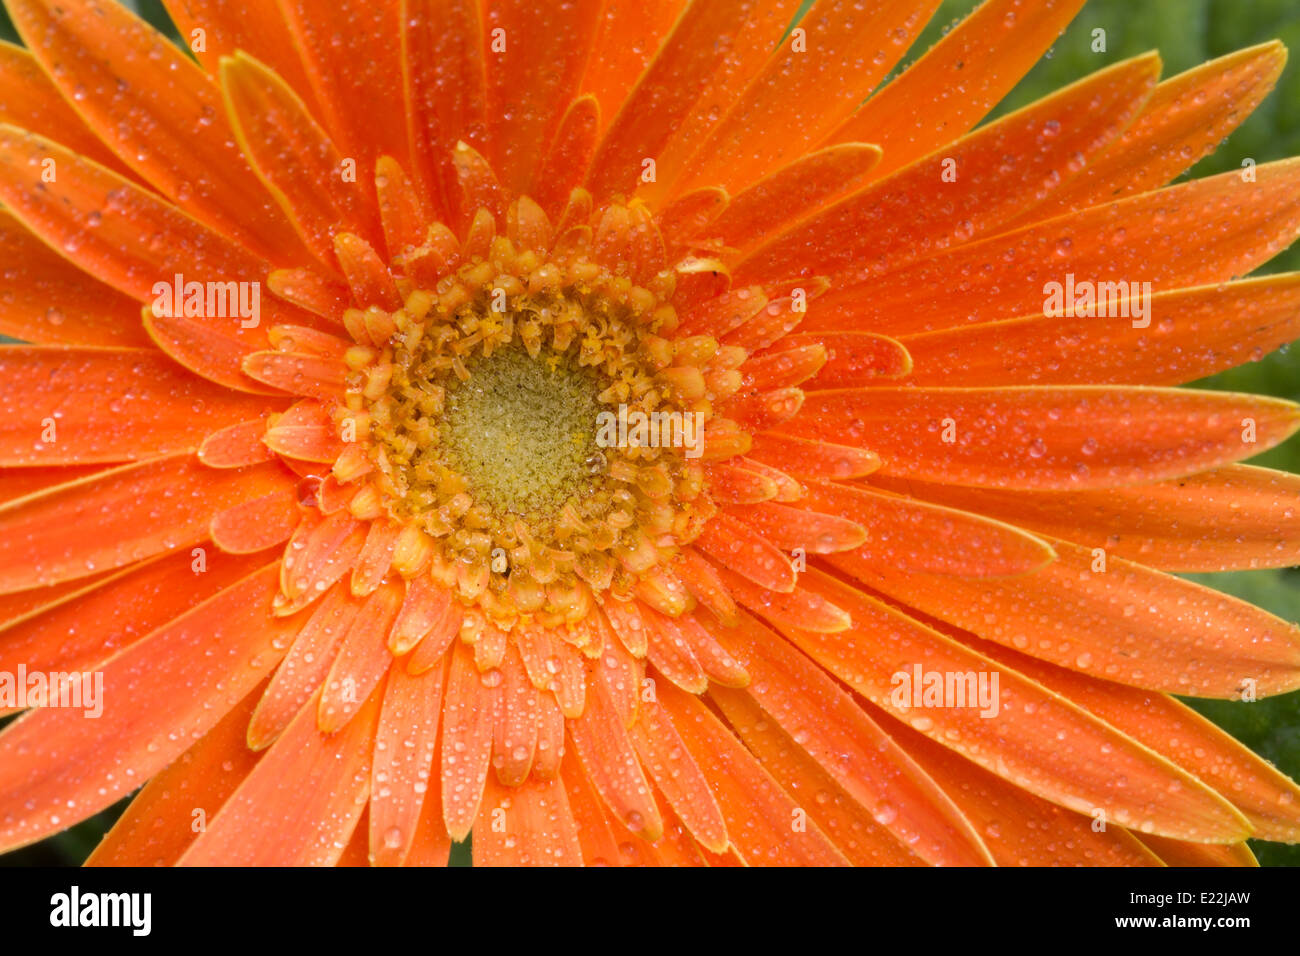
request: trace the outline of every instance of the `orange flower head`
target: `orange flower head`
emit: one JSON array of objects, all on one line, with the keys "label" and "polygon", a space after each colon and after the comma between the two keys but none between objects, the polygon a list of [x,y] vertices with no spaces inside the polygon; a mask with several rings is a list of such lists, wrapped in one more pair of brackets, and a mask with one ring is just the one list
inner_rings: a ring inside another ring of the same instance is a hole
[{"label": "orange flower head", "polygon": [[27,711],[0,731],[0,849],[41,839],[144,787],[89,861],[94,864],[439,865],[470,832],[477,864],[1251,864],[1245,838],[1300,841],[1298,786],[1174,698],[1266,696],[1300,688],[1300,634],[1293,625],[1171,573],[1300,563],[1300,479],[1239,463],[1300,428],[1300,409],[1281,400],[1173,387],[1249,360],[1300,335],[1300,276],[1241,279],[1300,234],[1300,163],[1291,160],[1170,186],[1264,99],[1286,60],[1280,44],[1250,48],[1162,82],[1155,54],[1118,62],[1033,105],[978,125],[1067,25],[1082,0],[990,0],[884,86],[938,1],[645,0],[263,0],[167,2],[185,50],[110,0],[5,0],[26,47],[0,46],[0,331],[22,342],[0,347],[0,715]]}]

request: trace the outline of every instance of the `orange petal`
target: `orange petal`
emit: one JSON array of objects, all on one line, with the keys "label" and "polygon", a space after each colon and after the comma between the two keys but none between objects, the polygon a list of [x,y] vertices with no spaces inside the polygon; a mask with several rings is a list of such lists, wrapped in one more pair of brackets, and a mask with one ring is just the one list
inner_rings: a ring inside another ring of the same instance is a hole
[{"label": "orange petal", "polygon": [[484,28],[489,37],[504,36],[504,50],[493,41],[487,45],[487,103],[489,157],[506,190],[514,196],[527,190],[538,157],[553,137],[582,77],[602,6],[601,0],[580,0],[559,6],[539,0],[513,0],[486,5]]},{"label": "orange petal", "polygon": [[[411,677],[399,666],[389,669],[376,735],[369,809],[369,843],[375,866],[399,865],[407,859],[415,842],[417,828],[425,806],[437,798],[438,786],[432,786],[434,796],[430,798],[430,779],[437,750],[437,739],[447,668],[439,666],[420,676]],[[443,824],[439,817],[434,825],[441,829]]]},{"label": "orange petal", "polygon": [[451,603],[451,595],[449,591],[437,585],[427,576],[422,575],[407,581],[405,598],[397,618],[392,627],[389,646],[395,656],[401,656],[424,639],[447,614]]},{"label": "orange petal", "polygon": [[[276,584],[277,568],[273,564],[216,595],[119,654],[102,668],[102,716],[88,721],[81,709],[42,708],[25,715],[0,732],[0,790],[4,797],[0,820],[0,847],[8,849],[37,840],[107,807],[169,764],[193,741],[213,727],[268,674],[301,622],[273,618],[269,611]],[[291,775],[289,786],[302,783]]]},{"label": "orange petal", "polygon": [[[489,677],[489,672],[499,668],[510,645],[509,635],[477,610],[473,610],[466,615],[466,626],[462,632],[472,644],[476,667],[489,681],[495,681],[499,675]],[[496,686],[500,686],[499,680]]]},{"label": "orange petal", "polygon": [[916,364],[909,381],[917,385],[942,385],[956,380],[967,386],[1038,384],[1116,384],[1177,385],[1252,361],[1300,336],[1300,273],[1290,273],[1231,283],[1158,293],[1141,305],[1127,295],[1116,304],[1127,312],[1131,302],[1145,312],[1141,318],[1115,318],[1113,308],[1094,309],[1097,315],[1038,315],[940,330],[902,339]]},{"label": "orange petal", "polygon": [[[175,297],[173,286],[176,275],[185,282],[259,282],[265,273],[264,263],[244,248],[215,233],[151,193],[53,143],[12,127],[0,127],[0,199],[24,225],[78,266],[114,288],[143,302],[155,302],[165,288],[168,302]],[[239,316],[204,318],[202,325],[247,341],[264,341],[264,330],[244,327]],[[273,316],[271,325],[283,322],[295,311],[270,299],[260,303],[262,312]],[[47,161],[55,163],[57,181],[43,184],[42,171],[49,168]]]},{"label": "orange petal", "polygon": [[365,598],[341,643],[338,653],[322,686],[318,719],[318,726],[323,733],[332,734],[346,726],[385,677],[394,660],[387,646],[388,632],[398,612],[404,591],[398,584],[387,583]]},{"label": "orange petal", "polygon": [[353,567],[354,562],[364,544],[367,526],[346,512],[338,512],[317,520],[306,516],[294,534],[286,550],[282,566],[281,585],[285,600],[277,604],[276,613],[280,615],[292,614],[320,598],[323,593]]},{"label": "orange petal", "polygon": [[0,672],[15,673],[21,664],[30,671],[69,672],[93,669],[195,606],[265,565],[266,555],[233,557],[217,552],[199,557],[188,551],[181,551],[125,569],[109,577],[75,582],[78,590],[56,598],[28,615],[6,622],[0,633]]},{"label": "orange petal", "polygon": [[[787,435],[767,433],[756,436],[748,457],[747,468],[758,462],[769,467],[778,467],[798,477],[831,480],[846,480],[871,474],[880,468],[880,459],[873,451],[822,441],[811,441]],[[793,489],[789,488],[785,497],[778,496],[777,500],[800,500],[803,496],[803,487],[795,484]]]},{"label": "orange petal", "polygon": [[643,619],[649,623],[647,653],[648,659],[662,675],[689,693],[702,693],[708,686],[707,676],[693,650],[692,642],[682,631],[675,620],[647,608],[641,608]]},{"label": "orange petal", "polygon": [[368,841],[369,831],[369,812],[367,807],[363,811],[353,830],[345,848],[334,864],[335,867],[349,867],[358,868],[370,866]]},{"label": "orange petal", "polygon": [[713,795],[724,819],[730,844],[749,865],[799,865],[825,866],[846,865],[846,861],[815,825],[798,827],[799,809],[756,760],[698,698],[665,686],[662,695],[664,707],[689,754],[698,762],[710,767]]},{"label": "orange petal", "polygon": [[689,246],[689,240],[698,236],[705,227],[714,222],[731,201],[725,190],[715,185],[688,193],[670,203],[655,216],[660,231],[671,249],[686,250]]},{"label": "orange petal", "polygon": [[1190,572],[1290,566],[1300,564],[1300,531],[1293,518],[1300,510],[1300,476],[1244,465],[1230,465],[1163,482],[1085,491],[1034,492],[968,488],[877,477],[872,480],[886,489],[1017,524],[1026,529],[1057,537],[1165,571]]},{"label": "orange petal", "polygon": [[112,150],[92,132],[28,50],[9,42],[0,44],[0,121],[35,133],[53,138],[75,152],[128,177],[134,177]]},{"label": "orange petal", "polygon": [[629,865],[645,865],[663,867],[706,867],[706,855],[717,856],[697,842],[660,792],[656,791],[654,795],[660,813],[664,820],[664,836],[654,844],[632,836],[632,851],[630,855],[623,851]]},{"label": "orange petal", "polygon": [[571,193],[582,181],[596,149],[600,123],[600,112],[595,96],[585,95],[574,100],[564,114],[544,157],[537,166],[529,192],[532,197],[547,214],[554,216],[561,212]]},{"label": "orange petal", "polygon": [[294,487],[285,487],[270,494],[247,500],[215,514],[209,525],[209,535],[216,546],[226,552],[236,554],[255,553],[286,541],[296,528],[301,518],[298,493]]},{"label": "orange petal", "polygon": [[734,690],[716,689],[709,694],[736,733],[796,804],[855,866],[921,866],[924,862],[911,852],[840,787],[830,775],[777,725],[767,717],[759,706],[746,694]]},{"label": "orange petal", "polygon": [[208,432],[256,415],[267,406],[267,399],[234,393],[188,374],[155,350],[9,346],[0,349],[0,463],[7,465],[102,463],[142,459],[197,447]]},{"label": "orange petal", "polygon": [[882,472],[894,476],[990,487],[1037,489],[1081,489],[1172,478],[1248,457],[1275,445],[1300,428],[1300,409],[1286,401],[1231,393],[1095,386],[1066,387],[881,389],[839,390],[808,393],[800,415],[781,429],[806,437],[868,444],[883,460]]},{"label": "orange petal", "polygon": [[711,791],[709,781],[700,766],[691,755],[673,723],[658,703],[652,701],[642,708],[639,717],[631,729],[632,738],[641,762],[692,835],[705,847],[717,853],[724,852],[728,845],[727,828],[720,809]]},{"label": "orange petal", "polygon": [[783,388],[761,393],[743,392],[727,401],[719,411],[746,432],[760,432],[777,426],[793,417],[799,410],[804,400],[804,393],[796,388]]},{"label": "orange petal", "polygon": [[1087,816],[1101,809],[1109,821],[1179,838],[1212,842],[1232,842],[1248,835],[1244,818],[1219,795],[1188,773],[1040,684],[971,650],[828,575],[811,569],[805,577],[808,587],[850,612],[856,625],[852,634],[828,636],[788,628],[785,633],[798,647],[867,700],[921,732],[1022,789]]},{"label": "orange petal", "polygon": [[[437,664],[443,657],[461,631],[464,618],[463,610],[458,603],[450,602],[445,611],[421,640],[415,652],[410,655],[407,662],[407,672],[414,675],[422,673]],[[394,624],[395,635],[398,624]]]},{"label": "orange petal", "polygon": [[340,428],[321,404],[315,401],[302,401],[271,421],[264,440],[271,450],[284,456],[309,462],[332,463],[342,454],[346,447],[340,436]]},{"label": "orange petal", "polygon": [[827,142],[871,142],[880,144],[885,155],[875,174],[881,177],[959,139],[990,111],[1049,49],[1082,6],[1085,0],[1043,0],[1029,5],[1020,0],[988,0],[943,36],[928,52],[877,93],[830,135]]},{"label": "orange petal", "polygon": [[714,501],[723,505],[747,505],[762,501],[770,500],[778,494],[777,484],[766,476],[727,461],[719,463],[709,470],[709,494]]},{"label": "orange petal", "polygon": [[1226,844],[1202,844],[1173,840],[1149,834],[1135,833],[1135,837],[1170,867],[1252,867],[1260,865],[1246,843]]},{"label": "orange petal", "polygon": [[1051,197],[1040,213],[1054,214],[1084,207],[1162,187],[1215,150],[1240,123],[1249,116],[1273,88],[1286,62],[1286,48],[1276,40],[1218,58],[1161,83],[1132,126],[1102,155],[1089,164],[1082,173]]},{"label": "orange petal", "polygon": [[83,478],[109,470],[100,464],[86,466],[55,466],[0,470],[0,503],[6,503]]},{"label": "orange petal", "polygon": [[578,836],[585,866],[624,866],[623,839],[631,835],[621,825],[611,822],[607,810],[574,756],[570,751],[560,764],[560,777],[567,795],[570,809],[578,828]]},{"label": "orange petal", "polygon": [[452,655],[443,712],[444,732],[442,747],[441,786],[443,814],[447,832],[454,840],[463,840],[470,830],[478,814],[489,769],[494,728],[500,695],[477,671],[471,651],[459,643]]},{"label": "orange petal", "polygon": [[168,550],[190,547],[206,538],[211,515],[240,502],[275,492],[293,481],[291,475],[272,462],[245,469],[216,470],[203,467],[192,454],[179,454],[110,470],[0,506],[0,593],[75,579],[111,567],[119,567]]},{"label": "orange petal", "polygon": [[636,602],[611,600],[602,603],[602,609],[609,624],[626,650],[635,657],[642,658],[646,656],[650,636],[651,626],[646,618],[647,611]]},{"label": "orange petal", "polygon": [[1041,567],[1055,557],[1050,544],[1015,527],[974,514],[881,493],[866,488],[811,482],[804,502],[811,509],[852,519],[864,530],[868,541],[855,552],[860,559],[905,570],[976,577],[992,577],[1025,574]]},{"label": "orange petal", "polygon": [[687,6],[637,84],[616,112],[609,110],[611,120],[586,178],[587,187],[601,203],[616,193],[630,194],[643,172],[643,159],[658,155],[708,84],[736,34],[743,28],[749,12],[743,0],[718,0]]},{"label": "orange petal", "polygon": [[532,778],[518,786],[508,787],[489,777],[474,834],[473,858],[475,866],[499,867],[538,866],[578,866],[584,857],[577,826],[562,783],[556,779],[547,780]]},{"label": "orange petal", "polygon": [[247,730],[248,746],[261,751],[275,741],[289,725],[325,679],[339,647],[362,604],[341,585],[337,585],[327,593],[304,623],[256,707]]},{"label": "orange petal", "polygon": [[762,587],[781,592],[791,592],[795,585],[796,574],[789,558],[757,531],[729,515],[719,514],[709,521],[694,543],[696,547],[721,564]]},{"label": "orange petal", "polygon": [[744,387],[760,389],[779,388],[799,385],[818,374],[827,361],[827,349],[819,342],[810,342],[804,345],[786,348],[782,347],[792,336],[786,336],[773,344],[773,349],[750,358],[738,370],[743,377]]},{"label": "orange petal", "polygon": [[198,449],[199,460],[210,468],[235,468],[248,466],[271,460],[272,454],[262,440],[267,425],[263,418],[254,418],[213,431],[206,436]]},{"label": "orange petal", "polygon": [[[958,141],[940,154],[936,153],[799,224],[748,257],[734,272],[738,283],[794,275],[846,273],[867,264],[877,273],[998,231],[1000,227],[1049,194],[1052,184],[1077,172],[1082,161],[1115,139],[1138,113],[1157,83],[1160,57],[1152,53],[1105,68],[1048,97],[1007,116]],[[1018,157],[1015,163],[1005,163],[1005,156]]]},{"label": "orange petal", "polygon": [[[111,583],[120,576],[129,573],[135,566],[122,570],[113,569],[57,585],[20,592],[0,595],[0,621],[4,629],[12,628],[23,622],[57,608],[96,589],[101,585]],[[21,708],[0,708],[0,716],[18,712]]]},{"label": "orange petal", "polygon": [[938,0],[922,0],[867,8],[828,0],[814,5],[799,22],[792,36],[784,38],[738,101],[699,144],[679,189],[718,184],[734,193],[805,154],[854,111],[901,58],[938,7]]},{"label": "orange petal", "polygon": [[[1244,181],[1239,170],[1120,200],[942,251],[904,268],[852,266],[831,291],[811,303],[803,327],[807,330],[864,328],[895,336],[1037,313],[1050,305],[1051,283],[1066,283],[1068,274],[1087,281],[1150,282],[1152,292],[1227,281],[1247,274],[1290,244],[1300,230],[1300,160],[1293,159],[1256,166],[1253,181]],[[960,301],[952,296],[952,276],[962,276]]]},{"label": "orange petal", "polygon": [[766,501],[732,511],[741,520],[755,529],[767,540],[782,549],[793,552],[798,549],[805,553],[829,553],[855,549],[867,539],[869,531],[855,520],[816,510],[815,498],[808,498],[798,508]]},{"label": "orange petal", "polygon": [[343,156],[313,118],[301,98],[275,72],[246,53],[239,52],[221,64],[220,80],[235,134],[243,152],[254,165],[259,177],[293,223],[304,243],[322,263],[332,263],[334,232],[346,231],[363,235],[374,244],[378,239],[379,214],[372,193],[357,186],[357,169],[348,177]]},{"label": "orange petal", "polygon": [[341,398],[347,384],[349,368],[343,361],[331,357],[286,351],[262,351],[249,354],[242,360],[241,367],[246,374],[255,380],[288,392],[327,401]]},{"label": "orange petal", "polygon": [[[485,133],[485,91],[484,56],[480,4],[474,0],[406,0],[401,21],[402,54],[405,71],[412,157],[415,161],[415,173],[430,209],[450,214],[459,212],[455,173],[450,160],[454,144],[463,139],[482,146]],[[474,210],[462,212],[453,225],[459,233]]]},{"label": "orange petal", "polygon": [[[358,557],[351,576],[351,590],[358,596],[368,595],[379,587],[390,570],[392,558],[402,526],[396,523],[381,519],[370,522],[365,543]],[[407,589],[402,587],[403,598]]]},{"label": "orange petal", "polygon": [[181,317],[155,316],[146,308],[142,313],[144,327],[152,343],[170,358],[195,374],[212,382],[237,391],[277,395],[281,393],[257,382],[244,374],[241,364],[245,356],[250,350],[249,345],[235,337],[235,333],[226,334],[201,323]]},{"label": "orange petal", "polygon": [[[0,258],[7,263],[6,300],[0,303],[0,334],[38,343],[96,346],[147,346],[150,340],[141,325],[139,303],[81,271],[44,244],[8,212],[0,211]],[[6,46],[0,43],[0,58]]]},{"label": "orange petal", "polygon": [[266,276],[267,287],[276,296],[322,318],[329,319],[337,326],[342,326],[344,312],[351,304],[350,290],[341,282],[306,268],[275,269]]},{"label": "orange petal", "polygon": [[790,594],[781,594],[760,588],[724,568],[718,568],[717,572],[724,584],[739,603],[780,628],[791,626],[821,633],[839,633],[848,630],[853,623],[849,613],[814,592],[798,586]]},{"label": "orange petal", "polygon": [[706,236],[740,255],[752,250],[801,219],[833,201],[857,191],[867,180],[882,156],[879,147],[862,143],[843,143],[802,156],[734,196],[724,210],[705,227],[691,234]]},{"label": "orange petal", "polygon": [[492,761],[497,777],[503,787],[517,787],[527,779],[535,756],[541,715],[539,691],[532,684],[517,650],[511,646],[503,656],[499,667],[501,695],[494,732]]},{"label": "orange petal", "polygon": [[535,776],[543,778],[554,777],[560,771],[560,763],[565,753],[565,717],[553,697],[543,694],[538,699],[540,714],[538,724],[538,740],[532,770]]},{"label": "orange petal", "polygon": [[1186,705],[1167,695],[1128,687],[1053,666],[1007,649],[982,643],[981,650],[1063,696],[1168,759],[1223,795],[1252,823],[1254,838],[1295,843],[1300,835],[1300,786]]},{"label": "orange petal", "polygon": [[408,178],[402,166],[390,156],[382,156],[376,161],[375,180],[377,198],[385,243],[390,259],[422,243],[425,237],[429,217],[412,182]]},{"label": "orange petal", "polygon": [[747,669],[754,678],[746,692],[802,747],[881,823],[927,862],[964,865],[984,865],[988,859],[986,850],[955,804],[823,670],[748,614],[742,614],[738,626],[728,629],[701,622]]},{"label": "orange petal", "polygon": [[[904,344],[885,336],[859,332],[833,332],[810,335],[791,334],[773,347],[784,350],[800,348],[815,342],[823,345],[827,353],[827,360],[816,376],[812,387],[826,389],[859,387],[908,375],[913,372],[914,362]],[[774,352],[778,358],[784,352]]]},{"label": "orange petal", "polygon": [[262,690],[259,686],[225,716],[222,720],[167,768],[153,777],[133,800],[83,865],[112,867],[173,866],[256,765],[261,756],[247,747],[245,738],[248,720]]},{"label": "orange petal", "polygon": [[609,694],[610,701],[626,727],[630,728],[634,725],[641,707],[640,697],[644,688],[644,667],[642,662],[630,654],[612,634],[602,618],[596,625],[596,630],[600,631],[602,646],[598,657],[592,657],[600,663],[589,672],[591,679],[603,681]]},{"label": "orange petal", "polygon": [[723,624],[734,623],[736,607],[729,589],[723,584],[719,570],[693,548],[683,549],[681,560],[682,577],[689,591],[699,604],[708,610]]},{"label": "orange petal", "polygon": [[332,138],[344,155],[355,159],[360,170],[370,170],[380,155],[390,155],[405,163],[410,147],[405,119],[402,45],[398,40],[403,29],[402,4],[376,4],[360,0],[286,0],[279,4]]},{"label": "orange petal", "polygon": [[327,866],[337,864],[366,807],[371,781],[371,760],[381,696],[375,692],[348,727],[330,736],[316,727],[317,696],[313,696],[186,853],[179,863],[188,866]]},{"label": "orange petal", "polygon": [[689,161],[721,118],[728,115],[753,81],[759,76],[790,27],[800,8],[799,0],[770,0],[736,11],[733,18],[734,33],[720,40],[720,59],[686,116],[677,124],[666,144],[654,154],[658,157],[658,181],[641,186],[642,196],[657,208],[677,199],[675,187],[684,172],[689,172]]},{"label": "orange petal", "polygon": [[[278,4],[270,8],[257,0],[165,0],[165,6],[181,37],[189,42],[190,49],[210,75],[218,75],[222,58],[243,50],[272,67],[294,89],[304,96],[310,95],[310,87],[289,28]],[[194,49],[197,29],[202,31],[203,49]]]},{"label": "orange petal", "polygon": [[[416,828],[414,841],[403,865],[407,867],[447,867],[453,842],[447,832],[442,813],[440,786],[431,786],[427,791]],[[441,766],[440,752],[435,752],[433,767],[437,770]]]},{"label": "orange petal", "polygon": [[[458,183],[461,209],[475,210],[474,226],[480,226],[478,210],[483,210],[490,217],[481,224],[485,226],[503,221],[506,204],[506,196],[492,168],[484,156],[467,143],[459,141],[452,152],[452,161]],[[475,249],[475,231],[471,229],[465,243],[467,253],[481,251]]]},{"label": "orange petal", "polygon": [[674,26],[687,0],[664,0],[650,5],[635,0],[606,0],[582,79],[581,88],[594,96],[606,117],[613,116],[654,55],[660,44]]},{"label": "orange petal", "polygon": [[574,750],[582,769],[613,814],[633,833],[654,843],[663,833],[663,823],[635,752],[633,742],[616,709],[603,682],[597,681],[589,690],[585,709],[580,717],[570,720],[567,726]]},{"label": "orange petal", "polygon": [[[83,0],[17,0],[7,8],[27,44],[84,120],[117,155],[186,212],[259,255],[276,262],[298,260],[302,247],[290,226],[250,172],[246,159],[237,147],[216,84],[185,53],[124,6]],[[59,161],[59,180],[67,174]]]},{"label": "orange petal", "polygon": [[796,307],[792,298],[787,296],[772,299],[740,325],[725,334],[720,341],[724,346],[736,346],[751,352],[766,348],[785,336],[801,323],[805,312]]},{"label": "orange petal", "polygon": [[1300,629],[1253,606],[1191,582],[1112,557],[1101,559],[1088,549],[1053,540],[1058,559],[1035,573],[1010,579],[973,580],[905,572],[845,554],[824,559],[870,586],[927,614],[983,637],[1067,668],[1089,672],[1124,684],[1192,696],[1233,697],[1240,693],[1243,679],[1253,679],[1261,696],[1300,688]]},{"label": "orange petal", "polygon": [[1073,813],[1045,801],[1001,779],[901,725],[893,722],[887,725],[922,766],[949,792],[960,794],[963,808],[982,834],[998,866],[1036,866],[1059,865],[1094,866],[1160,866],[1160,862],[1123,828],[1111,822],[1103,829],[1093,825],[1106,817]]},{"label": "orange petal", "polygon": [[375,306],[390,312],[401,307],[401,299],[388,267],[369,242],[361,236],[346,232],[340,232],[334,235],[334,251],[351,291],[353,299],[359,306]]},{"label": "orange petal", "polygon": [[[754,286],[730,290],[724,288],[715,295],[705,295],[697,302],[683,302],[680,294],[673,300],[680,317],[678,332],[683,335],[705,335],[719,337],[738,326],[764,306],[768,300],[762,289]],[[694,258],[689,260],[690,268],[708,272],[716,268],[726,269],[718,259]],[[679,281],[682,272],[679,266]]]}]

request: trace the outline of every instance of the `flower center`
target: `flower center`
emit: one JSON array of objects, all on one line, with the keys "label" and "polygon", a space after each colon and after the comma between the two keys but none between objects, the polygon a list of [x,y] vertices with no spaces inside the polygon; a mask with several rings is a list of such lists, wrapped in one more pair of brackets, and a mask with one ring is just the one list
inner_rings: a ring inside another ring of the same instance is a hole
[{"label": "flower center", "polygon": [[602,407],[597,395],[602,389],[595,372],[575,364],[569,356],[546,351],[534,360],[521,346],[511,346],[468,363],[469,378],[449,386],[441,430],[442,447],[426,449],[466,480],[468,493],[497,512],[529,517],[535,521],[554,516],[562,505],[597,493],[607,472],[607,461],[595,439],[595,426]]},{"label": "flower center", "polygon": [[[580,620],[589,611],[593,593],[607,590],[627,598],[695,532],[703,469],[679,447],[681,425],[697,430],[705,417],[674,383],[681,381],[672,346],[656,332],[675,318],[662,297],[581,257],[549,262],[498,237],[488,257],[474,257],[430,288],[409,290],[398,312],[353,314],[352,323],[365,323],[382,347],[358,349],[351,358],[360,375],[348,401],[351,411],[368,413],[371,478],[381,509],[405,529],[393,563],[406,575],[428,571],[461,598],[504,620],[536,614],[546,623]],[[610,422],[656,419],[678,425],[663,428],[663,441],[647,442]]]}]

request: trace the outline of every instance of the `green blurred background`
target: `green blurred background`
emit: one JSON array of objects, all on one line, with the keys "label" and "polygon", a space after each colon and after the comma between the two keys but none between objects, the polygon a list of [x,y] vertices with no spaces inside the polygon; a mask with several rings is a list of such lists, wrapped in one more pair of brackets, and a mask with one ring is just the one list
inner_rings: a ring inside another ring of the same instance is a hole
[{"label": "green blurred background", "polygon": [[[1237,49],[1280,38],[1292,51],[1300,51],[1300,0],[1091,0],[1057,43],[996,110],[994,116],[1021,106],[1102,67],[1155,48],[1162,54],[1166,78]],[[1297,52],[1281,77],[1277,88],[1239,129],[1188,174],[1192,179],[1238,168],[1246,157],[1260,163],[1300,154],[1300,56]],[[1188,700],[1191,705],[1294,778],[1300,780],[1300,692],[1251,703]],[[1188,576],[1265,608],[1291,622],[1300,622],[1300,568]],[[1300,402],[1300,349],[1284,347],[1264,359],[1196,383],[1207,388],[1263,393]],[[20,851],[0,857],[0,866],[41,865],[75,865],[82,862],[125,806],[125,801],[76,827]],[[978,4],[977,0],[946,0],[914,49],[918,56]],[[1300,846],[1251,841],[1262,865],[1300,866]],[[1300,472],[1299,436],[1253,460],[1257,464]],[[175,32],[159,0],[125,0],[152,23],[175,37]],[[1260,273],[1300,270],[1299,242],[1261,269]],[[1092,52],[1092,31],[1099,28],[1106,30],[1106,52]],[[468,844],[453,850],[452,865],[469,865]],[[0,13],[0,37],[17,41],[11,23]]]}]

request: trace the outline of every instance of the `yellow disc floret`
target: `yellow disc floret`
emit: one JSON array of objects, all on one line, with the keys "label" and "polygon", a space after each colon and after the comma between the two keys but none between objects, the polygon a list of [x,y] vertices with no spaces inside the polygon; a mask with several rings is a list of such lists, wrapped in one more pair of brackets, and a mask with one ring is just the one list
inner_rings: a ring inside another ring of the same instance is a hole
[{"label": "yellow disc floret", "polygon": [[[694,535],[711,508],[703,488],[702,464],[688,455],[680,439],[700,440],[708,409],[662,332],[674,327],[671,272],[660,275],[657,289],[641,287],[580,256],[558,261],[518,249],[508,238],[497,237],[488,255],[462,264],[431,287],[407,290],[401,310],[391,313],[353,311],[347,321],[383,345],[353,349],[348,360],[357,373],[347,409],[369,427],[370,478],[380,507],[404,528],[393,562],[404,575],[427,571],[465,601],[506,622],[527,614],[553,623],[584,618],[597,591],[629,598]],[[663,427],[639,430],[640,421]]]}]

